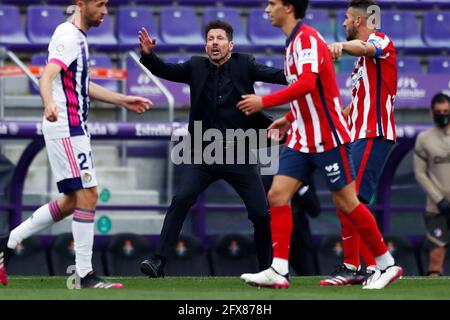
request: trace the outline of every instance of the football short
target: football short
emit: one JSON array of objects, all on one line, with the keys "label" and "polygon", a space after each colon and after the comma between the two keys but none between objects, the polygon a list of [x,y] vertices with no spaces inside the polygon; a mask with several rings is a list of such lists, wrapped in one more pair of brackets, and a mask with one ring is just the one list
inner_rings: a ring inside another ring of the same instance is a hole
[{"label": "football short", "polygon": [[97,186],[97,181],[90,141],[90,138],[81,135],[59,139],[46,139],[46,147],[52,171],[56,179],[59,192],[67,194],[83,188],[89,188]]},{"label": "football short", "polygon": [[449,238],[450,236],[448,223],[445,215],[433,213],[428,213],[428,211],[425,215],[426,236],[428,244],[431,249],[442,247],[446,247],[449,243]]},{"label": "football short", "polygon": [[282,175],[291,177],[307,184],[311,183],[312,175],[316,169],[325,177],[329,190],[337,192],[354,180],[355,173],[350,152],[350,148],[349,144],[345,144],[327,151],[316,153],[303,153],[286,147],[281,154],[279,168],[277,175]]},{"label": "football short", "polygon": [[356,173],[356,189],[361,201],[367,204],[371,203],[371,201],[375,193],[379,178],[380,177],[387,158],[391,150],[394,145],[393,141],[382,139],[384,138],[368,138],[366,139],[361,139],[357,140],[351,144],[351,148],[352,158]]}]

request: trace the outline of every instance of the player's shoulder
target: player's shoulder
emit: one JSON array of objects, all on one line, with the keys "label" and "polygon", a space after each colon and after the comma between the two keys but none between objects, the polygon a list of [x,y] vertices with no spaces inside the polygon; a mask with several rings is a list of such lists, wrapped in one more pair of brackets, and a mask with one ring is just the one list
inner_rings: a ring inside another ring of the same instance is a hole
[{"label": "player's shoulder", "polygon": [[393,46],[393,42],[391,38],[386,34],[380,31],[377,31],[369,35],[369,41],[372,40],[382,41],[383,42],[387,44],[392,44]]},{"label": "player's shoulder", "polygon": [[76,38],[77,36],[78,31],[77,30],[72,24],[68,22],[64,22],[57,26],[53,34],[53,39],[69,39]]},{"label": "player's shoulder", "polygon": [[67,35],[75,33],[76,30],[72,24],[68,22],[63,22],[57,26],[54,32],[54,34],[67,34]]},{"label": "player's shoulder", "polygon": [[314,28],[307,24],[302,24],[302,26],[296,36],[301,42],[307,44],[315,40],[318,42],[322,42],[326,43],[326,42],[322,36],[318,31],[318,30]]},{"label": "player's shoulder", "polygon": [[435,127],[432,127],[420,132],[417,137],[417,140],[421,142],[430,141],[434,139],[436,132]]}]

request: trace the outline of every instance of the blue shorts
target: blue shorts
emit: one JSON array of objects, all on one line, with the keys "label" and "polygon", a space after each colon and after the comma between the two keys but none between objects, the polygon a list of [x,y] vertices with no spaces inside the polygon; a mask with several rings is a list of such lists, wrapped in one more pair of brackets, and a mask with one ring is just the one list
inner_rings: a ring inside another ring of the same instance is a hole
[{"label": "blue shorts", "polygon": [[354,180],[355,176],[355,172],[351,156],[349,143],[330,150],[319,153],[303,153],[286,147],[281,153],[279,169],[277,175],[281,175],[288,176],[306,183],[310,183],[312,175],[316,169],[325,177],[329,190],[337,192]]},{"label": "blue shorts", "polygon": [[375,193],[379,178],[380,177],[387,158],[391,150],[394,145],[393,141],[382,139],[384,138],[368,138],[364,139],[360,139],[352,143],[351,144],[351,153],[355,169],[357,173],[356,178],[356,189],[359,196],[360,200],[366,203],[370,203]]}]

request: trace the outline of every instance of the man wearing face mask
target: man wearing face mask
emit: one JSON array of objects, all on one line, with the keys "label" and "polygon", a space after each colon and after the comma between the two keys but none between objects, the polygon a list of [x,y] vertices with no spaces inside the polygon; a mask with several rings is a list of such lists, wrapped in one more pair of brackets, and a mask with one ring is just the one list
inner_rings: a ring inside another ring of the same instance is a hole
[{"label": "man wearing face mask", "polygon": [[[283,70],[272,68],[256,63],[254,58],[248,54],[233,53],[233,27],[226,22],[219,20],[209,22],[205,27],[205,50],[208,57],[193,56],[187,62],[175,64],[166,63],[154,53],[156,43],[144,28],[140,30],[139,35],[142,56],[141,61],[152,73],[161,78],[190,85],[191,104],[189,118],[189,132],[193,141],[193,153],[202,152],[207,146],[199,135],[203,135],[209,129],[219,130],[226,138],[221,142],[224,152],[229,147],[235,150],[236,139],[227,139],[226,130],[266,129],[272,122],[263,112],[249,117],[241,113],[236,106],[243,94],[254,93],[253,85],[257,81],[282,84],[287,84]],[[166,258],[175,246],[187,214],[199,195],[214,181],[222,179],[232,186],[243,200],[254,228],[254,241],[259,264],[261,270],[268,267],[271,257],[271,249],[270,218],[267,201],[258,166],[247,162],[247,154],[245,164],[231,164],[227,162],[209,164],[204,161],[199,162],[194,160],[184,165],[176,195],[172,200],[164,221],[155,256],[142,262],[140,271],[151,277],[162,277]],[[202,127],[198,133],[195,129],[200,123]],[[199,148],[195,148],[198,138],[200,142]]]},{"label": "man wearing face mask", "polygon": [[414,170],[416,179],[427,194],[427,199],[425,221],[427,231],[426,236],[429,248],[429,256],[428,275],[433,276],[438,276],[442,275],[446,249],[449,242],[450,216],[450,100],[450,96],[440,93],[433,97],[431,105],[431,112],[435,126],[419,134],[415,143],[414,156]]}]

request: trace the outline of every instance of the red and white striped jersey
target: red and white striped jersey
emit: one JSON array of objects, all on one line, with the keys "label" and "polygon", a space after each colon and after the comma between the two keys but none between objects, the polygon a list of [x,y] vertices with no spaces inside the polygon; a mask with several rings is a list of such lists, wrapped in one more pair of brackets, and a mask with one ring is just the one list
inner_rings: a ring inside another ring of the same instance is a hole
[{"label": "red and white striped jersey", "polygon": [[293,84],[303,73],[314,73],[316,77],[316,87],[312,92],[300,97],[289,104],[295,119],[292,123],[287,139],[286,144],[289,148],[306,153],[317,153],[326,151],[351,141],[348,125],[343,115],[339,91],[331,55],[326,43],[320,34],[313,28],[300,22],[287,42],[285,68],[285,72],[288,83]]},{"label": "red and white striped jersey", "polygon": [[397,73],[396,50],[392,41],[384,34],[380,32],[372,33],[367,42],[372,43],[376,49],[376,57],[371,57],[363,56],[357,60],[352,76],[352,101],[349,116],[349,124],[353,140],[375,137],[382,137],[385,139],[395,141],[396,137],[394,114],[394,103],[397,90]]}]

